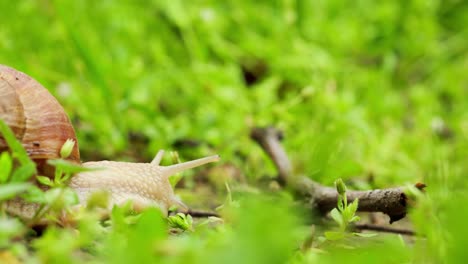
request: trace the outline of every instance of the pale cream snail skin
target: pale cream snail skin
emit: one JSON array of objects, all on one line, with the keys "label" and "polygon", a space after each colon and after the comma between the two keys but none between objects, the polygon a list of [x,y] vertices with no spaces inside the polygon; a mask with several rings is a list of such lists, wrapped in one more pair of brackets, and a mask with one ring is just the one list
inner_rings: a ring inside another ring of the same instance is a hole
[{"label": "pale cream snail skin", "polygon": [[69,186],[75,190],[80,200],[84,202],[94,192],[103,190],[110,193],[110,204],[122,205],[131,200],[133,203],[133,209],[139,211],[149,206],[159,207],[163,213],[167,213],[167,210],[173,205],[185,208],[187,207],[176,197],[169,181],[169,177],[182,171],[220,160],[218,155],[211,156],[195,160],[168,166],[159,166],[164,151],[161,150],[151,163],[137,163],[125,162],[105,161],[89,162],[83,163],[83,167],[97,169],[92,171],[84,172],[76,174],[71,180]]},{"label": "pale cream snail skin", "polygon": [[[38,171],[42,175],[53,177],[54,169],[45,163],[49,159],[56,159],[60,157],[60,149],[67,139],[76,140],[75,132],[63,108],[53,96],[39,83],[25,74],[7,66],[0,65],[0,118],[6,122],[28,153],[32,160],[36,162]],[[85,205],[91,194],[95,192],[105,192],[109,194],[109,209],[114,205],[123,205],[131,200],[134,210],[139,211],[148,207],[158,207],[165,215],[171,206],[186,207],[176,196],[169,181],[169,177],[182,171],[220,160],[219,156],[215,155],[195,160],[169,166],[160,166],[164,151],[159,151],[151,163],[139,163],[108,161],[97,161],[81,163],[79,153],[78,144],[76,144],[67,160],[80,164],[84,167],[94,169],[89,171],[78,173],[71,178],[68,186],[77,193],[81,205]],[[26,203],[18,197],[5,204],[8,212],[26,219],[32,218],[38,209],[38,204]],[[5,142],[2,135],[0,135],[0,152],[8,151],[8,147]]]}]

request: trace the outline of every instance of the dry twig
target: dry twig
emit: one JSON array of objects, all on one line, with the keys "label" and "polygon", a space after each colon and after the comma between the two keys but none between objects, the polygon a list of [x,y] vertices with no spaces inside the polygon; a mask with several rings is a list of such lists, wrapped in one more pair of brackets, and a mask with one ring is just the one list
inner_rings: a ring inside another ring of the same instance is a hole
[{"label": "dry twig", "polygon": [[[278,171],[278,182],[284,186],[289,186],[303,199],[308,203],[310,207],[318,209],[320,212],[325,213],[336,207],[337,201],[337,193],[335,188],[326,187],[314,181],[307,177],[301,176],[297,177],[292,175],[292,167],[288,157],[280,142],[282,135],[278,130],[272,127],[254,128],[251,133],[251,138],[257,142],[266,152],[273,161]],[[348,202],[352,202],[354,199],[359,198],[359,211],[370,212],[382,212],[386,214],[390,217],[390,223],[397,221],[404,217],[407,212],[407,197],[403,191],[403,188],[390,188],[386,189],[379,189],[367,191],[347,191]]]},{"label": "dry twig", "polygon": [[183,213],[193,216],[191,217],[220,217],[220,215],[218,213],[209,211],[202,211],[190,209],[187,211]]},{"label": "dry twig", "polygon": [[364,224],[357,224],[352,227],[356,230],[363,231],[361,230],[366,230],[382,232],[389,233],[399,234],[412,236],[415,235],[415,232],[411,230],[407,229],[401,229],[384,226],[380,225]]}]

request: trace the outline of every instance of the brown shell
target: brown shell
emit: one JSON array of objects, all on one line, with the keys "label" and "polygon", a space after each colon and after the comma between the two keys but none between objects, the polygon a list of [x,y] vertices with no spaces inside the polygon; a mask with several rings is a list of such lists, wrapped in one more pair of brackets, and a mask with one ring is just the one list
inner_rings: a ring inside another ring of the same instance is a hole
[{"label": "brown shell", "polygon": [[[73,139],[76,143],[72,152],[69,158],[72,161],[80,162],[79,150],[74,129],[67,115],[62,107],[54,97],[39,83],[27,75],[12,68],[0,64],[0,118],[4,120],[14,132],[18,140],[20,140],[31,158],[38,164],[38,168],[40,172],[44,173],[44,166],[46,159],[52,159],[59,158],[60,149],[67,139]],[[0,153],[9,149],[3,138],[0,134]]]}]

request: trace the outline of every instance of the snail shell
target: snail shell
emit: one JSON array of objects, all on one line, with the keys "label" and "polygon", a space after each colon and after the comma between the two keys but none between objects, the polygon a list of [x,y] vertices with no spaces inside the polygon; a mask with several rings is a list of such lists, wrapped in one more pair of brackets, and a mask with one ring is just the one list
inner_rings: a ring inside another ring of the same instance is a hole
[{"label": "snail shell", "polygon": [[[67,139],[76,140],[75,132],[64,110],[55,98],[42,86],[36,81],[27,75],[9,67],[0,65],[0,116],[12,130],[29,155],[36,163],[40,174],[52,176],[55,169],[46,164],[47,159],[55,159],[60,157],[60,149]],[[165,151],[159,151],[151,163],[138,163],[107,161],[84,162],[81,166],[95,170],[79,173],[73,176],[68,185],[77,192],[81,205],[85,205],[91,194],[97,191],[104,191],[110,194],[109,209],[114,205],[122,205],[132,200],[133,209],[138,211],[150,206],[161,208],[163,213],[167,213],[168,208],[173,205],[185,207],[175,195],[169,181],[169,176],[188,169],[219,160],[219,155],[212,156],[169,166],[158,166]],[[35,204],[26,203],[18,197],[7,203],[7,212],[26,218],[32,218],[39,206]],[[78,144],[76,144],[68,160],[80,163]],[[8,150],[8,145],[0,134],[0,152]]]},{"label": "snail shell", "polygon": [[[43,86],[33,79],[25,74],[7,66],[0,65],[0,116],[13,131],[16,137],[23,145],[31,159],[37,163],[39,173],[46,175],[51,175],[51,168],[45,163],[49,159],[54,159],[59,157],[60,149],[67,139],[71,139],[75,141],[75,145],[71,154],[67,160],[80,162],[80,158],[78,146],[76,139],[75,132],[66,113],[59,103]],[[1,134],[0,134],[0,153],[9,149]]]}]

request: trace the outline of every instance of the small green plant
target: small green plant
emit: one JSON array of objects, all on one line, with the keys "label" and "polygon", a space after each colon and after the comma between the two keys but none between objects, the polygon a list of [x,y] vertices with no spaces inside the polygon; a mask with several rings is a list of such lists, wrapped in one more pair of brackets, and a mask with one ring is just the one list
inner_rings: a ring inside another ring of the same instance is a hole
[{"label": "small green plant", "polygon": [[23,193],[31,191],[35,188],[30,182],[26,182],[32,175],[36,173],[36,169],[35,165],[19,142],[16,139],[13,133],[3,120],[0,118],[0,133],[3,137],[10,148],[11,152],[3,152],[0,156],[0,203]]},{"label": "small green plant", "polygon": [[[356,222],[360,220],[359,216],[355,215],[358,207],[358,199],[355,199],[352,203],[348,204],[347,200],[346,191],[346,186],[340,177],[335,182],[335,186],[338,192],[338,196],[337,207],[332,210],[330,214],[333,219],[339,226],[339,231],[331,231],[325,232],[326,239],[331,240],[339,240],[345,238],[347,234],[346,232],[348,227],[350,223]],[[354,233],[352,234],[359,235],[358,233]]]},{"label": "small green plant", "polygon": [[193,220],[191,216],[190,215],[186,215],[182,213],[177,213],[176,215],[172,216],[170,216],[167,218],[169,226],[173,228],[178,228],[184,230],[184,231],[193,229],[192,224],[193,224]]},{"label": "small green plant", "polygon": [[48,160],[47,163],[55,167],[55,172],[53,180],[48,177],[44,176],[35,176],[40,183],[50,187],[61,187],[65,186],[65,183],[70,179],[73,174],[80,172],[89,171],[90,169],[85,168],[79,165],[66,160],[64,159],[68,158],[72,151],[75,143],[72,139],[68,139],[63,145],[60,151],[60,159]]},{"label": "small green plant", "polygon": [[[33,219],[34,222],[44,217],[48,213],[54,211],[58,213],[72,205],[76,205],[79,201],[75,192],[66,186],[66,184],[71,177],[76,173],[82,172],[90,170],[72,162],[65,160],[71,153],[75,144],[75,143],[72,139],[68,139],[63,145],[60,151],[60,159],[48,160],[47,163],[55,167],[54,180],[46,176],[36,176],[38,182],[51,188],[46,191],[42,197],[35,201],[41,204],[39,209]],[[48,217],[54,219],[52,215]]]},{"label": "small green plant", "polygon": [[[36,168],[34,163],[29,157],[25,150],[22,146],[6,123],[0,118],[0,133],[3,137],[9,147],[11,151],[10,153],[5,152],[1,153],[0,158],[0,183],[22,183],[26,181],[36,173]],[[15,159],[19,165],[13,169],[13,166]]]}]

